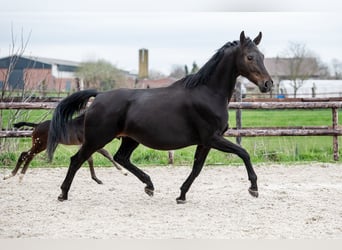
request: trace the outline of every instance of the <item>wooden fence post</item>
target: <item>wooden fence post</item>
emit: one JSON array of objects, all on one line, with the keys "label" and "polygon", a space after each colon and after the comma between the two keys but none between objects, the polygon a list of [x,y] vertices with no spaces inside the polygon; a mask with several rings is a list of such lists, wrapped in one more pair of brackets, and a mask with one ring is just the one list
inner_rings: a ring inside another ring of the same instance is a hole
[{"label": "wooden fence post", "polygon": [[[241,83],[242,82],[238,81],[236,83],[235,93],[236,92],[235,96],[236,102],[240,102],[241,104],[242,98]],[[241,108],[237,108],[236,111],[236,127],[237,129],[241,129],[242,127]],[[236,138],[236,142],[238,145],[242,145],[241,144],[242,139],[241,136],[237,136]]]},{"label": "wooden fence post", "polygon": [[[334,160],[337,161],[339,160],[339,152],[338,139],[338,135],[333,135],[333,148]],[[338,123],[338,108],[332,108],[332,126],[334,130],[337,129]]]}]

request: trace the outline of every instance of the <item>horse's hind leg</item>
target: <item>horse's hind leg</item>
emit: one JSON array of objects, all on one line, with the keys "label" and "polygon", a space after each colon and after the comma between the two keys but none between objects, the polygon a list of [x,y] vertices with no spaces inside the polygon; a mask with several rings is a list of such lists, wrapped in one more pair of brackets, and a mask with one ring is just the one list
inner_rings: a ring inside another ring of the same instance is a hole
[{"label": "horse's hind leg", "polygon": [[12,171],[11,174],[4,176],[3,179],[4,180],[8,179],[16,175],[20,167],[24,161],[25,161],[26,157],[27,156],[29,151],[27,152],[22,152],[19,158],[18,159],[18,160],[15,167]]},{"label": "horse's hind leg", "polygon": [[32,148],[28,151],[25,157],[25,162],[19,177],[19,182],[21,182],[22,181],[25,174],[31,161],[32,161],[35,156],[46,149],[46,143],[40,141],[39,138],[35,141],[38,143],[34,143]]},{"label": "horse's hind leg", "polygon": [[132,139],[128,137],[123,137],[122,140],[119,150],[117,152],[114,156],[114,160],[124,167],[133,174],[141,181],[146,184],[145,191],[149,196],[153,196],[154,191],[154,187],[152,182],[149,176],[144,172],[132,164],[130,160],[130,157],[132,153],[137,147],[139,143]]},{"label": "horse's hind leg", "polygon": [[97,177],[95,173],[93,161],[93,159],[91,155],[87,160],[89,167],[91,175],[91,178],[96,182],[99,184],[103,184],[103,182],[99,179]]},{"label": "horse's hind leg", "polygon": [[116,168],[124,175],[127,175],[128,173],[127,171],[122,168],[122,167],[117,164],[119,163],[116,163],[108,152],[108,151],[103,148],[100,149],[96,151],[101,154],[106,158],[111,161]]},{"label": "horse's hind leg", "polygon": [[26,157],[24,165],[21,172],[19,176],[19,182],[22,182],[24,176],[27,170],[30,163],[33,159],[36,154],[31,152],[29,152]]},{"label": "horse's hind leg", "polygon": [[188,191],[191,185],[197,176],[198,176],[202,169],[206,158],[210,150],[211,149],[206,147],[200,146],[198,146],[196,150],[194,162],[192,170],[190,174],[186,180],[181,187],[181,193],[179,197],[176,200],[178,204],[184,204],[186,201],[186,194]]}]

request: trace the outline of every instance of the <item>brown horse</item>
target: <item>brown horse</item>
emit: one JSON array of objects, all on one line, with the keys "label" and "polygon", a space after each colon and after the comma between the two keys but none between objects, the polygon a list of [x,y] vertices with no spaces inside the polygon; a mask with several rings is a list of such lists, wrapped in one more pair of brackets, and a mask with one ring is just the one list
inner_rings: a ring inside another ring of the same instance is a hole
[{"label": "brown horse", "polygon": [[84,141],[80,149],[71,159],[67,174],[61,186],[62,194],[57,198],[61,201],[67,200],[70,187],[76,173],[86,159],[96,151],[104,146],[115,138],[123,136],[120,147],[114,156],[114,160],[135,175],[145,185],[145,192],[152,197],[154,191],[154,186],[149,175],[134,165],[130,160],[131,155],[140,143],[156,150],[173,150],[197,144],[192,171],[181,187],[180,196],[176,199],[178,203],[186,203],[186,194],[195,179],[200,173],[209,151],[213,149],[238,155],[244,162],[251,185],[248,190],[252,196],[258,197],[257,176],[252,166],[248,152],[239,146],[227,140],[222,136],[228,127],[228,120],[227,105],[233,93],[237,76],[242,75],[258,86],[261,92],[269,92],[272,88],[273,82],[264,65],[264,56],[257,48],[262,36],[261,31],[256,38],[252,40],[248,38],[241,32],[239,41],[228,42],[216,52],[208,62],[195,74],[187,76],[164,88],[144,89],[119,89],[100,93],[95,90],[86,90],[74,93],[61,101],[55,109],[49,132],[49,137],[47,151],[51,160],[59,138],[68,137],[66,125],[74,113],[84,108],[89,98],[96,97],[85,113],[84,130]]},{"label": "brown horse", "polygon": [[[15,167],[10,174],[4,177],[3,180],[7,179],[16,175],[21,165],[24,163],[19,179],[21,182],[23,178],[30,163],[36,155],[45,150],[47,146],[48,137],[48,133],[51,121],[52,120],[48,120],[38,124],[35,123],[21,122],[14,124],[14,128],[19,128],[25,126],[33,127],[35,129],[32,132],[32,147],[27,151],[22,152],[19,158]],[[82,115],[70,121],[67,125],[68,133],[69,137],[59,141],[59,143],[67,145],[79,145],[83,143],[83,130],[84,115]],[[112,162],[115,167],[119,170],[125,175],[127,175],[127,171],[123,170],[112,158],[110,154],[103,148],[96,151],[101,154]],[[93,160],[91,156],[87,160],[88,162],[92,179],[96,181],[98,184],[102,184],[102,181],[97,178],[95,172],[93,164]]]}]

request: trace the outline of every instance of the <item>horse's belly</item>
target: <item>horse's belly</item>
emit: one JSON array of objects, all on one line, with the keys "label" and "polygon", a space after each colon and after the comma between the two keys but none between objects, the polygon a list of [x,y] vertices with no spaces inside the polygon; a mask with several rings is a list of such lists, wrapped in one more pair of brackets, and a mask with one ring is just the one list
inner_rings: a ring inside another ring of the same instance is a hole
[{"label": "horse's belly", "polygon": [[196,143],[184,142],[179,142],[163,140],[141,140],[137,139],[138,142],[150,148],[158,150],[173,150],[183,148],[194,144]]},{"label": "horse's belly", "polygon": [[163,150],[170,150],[182,148],[192,145],[197,144],[198,140],[190,133],[175,133],[166,130],[162,133],[155,131],[151,130],[143,133],[129,133],[128,136],[134,139],[140,143],[146,146],[154,149]]}]

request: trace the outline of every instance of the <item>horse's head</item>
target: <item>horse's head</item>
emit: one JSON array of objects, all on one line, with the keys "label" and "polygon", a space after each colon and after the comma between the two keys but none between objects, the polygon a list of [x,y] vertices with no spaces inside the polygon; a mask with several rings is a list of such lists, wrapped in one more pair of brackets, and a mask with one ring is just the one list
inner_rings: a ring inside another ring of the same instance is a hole
[{"label": "horse's head", "polygon": [[266,69],[264,65],[264,55],[258,50],[257,46],[260,42],[262,37],[262,33],[260,31],[259,34],[253,41],[246,37],[243,30],[240,35],[240,43],[238,55],[236,59],[238,61],[236,62],[238,73],[245,77],[258,86],[261,92],[267,92],[271,90],[273,85],[273,82]]}]

